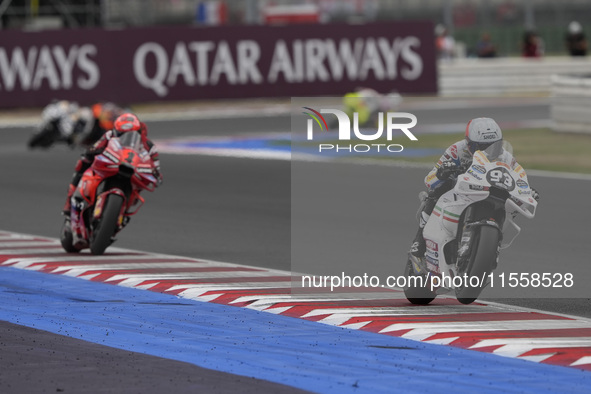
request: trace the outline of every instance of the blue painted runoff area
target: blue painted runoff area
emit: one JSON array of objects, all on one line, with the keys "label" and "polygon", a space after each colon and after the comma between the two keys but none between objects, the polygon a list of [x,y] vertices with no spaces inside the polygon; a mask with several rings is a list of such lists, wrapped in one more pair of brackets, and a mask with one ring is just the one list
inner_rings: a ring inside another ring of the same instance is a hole
[{"label": "blue painted runoff area", "polygon": [[336,150],[329,150],[325,148],[321,154],[318,151],[318,146],[306,145],[289,145],[289,138],[254,138],[241,138],[228,140],[214,141],[178,141],[169,143],[169,146],[179,148],[200,150],[198,149],[213,149],[262,150],[266,151],[287,152],[293,151],[294,152],[319,155],[327,157],[385,157],[387,156],[400,158],[419,157],[424,157],[443,154],[441,149],[427,148],[410,148],[404,147],[404,151],[391,153],[383,145],[378,152],[374,146],[369,152],[363,152],[366,148],[360,148],[360,151],[341,149],[337,152]]},{"label": "blue painted runoff area", "polygon": [[[205,142],[197,141],[182,141],[169,143],[174,147],[187,148],[232,149],[236,149],[259,150],[263,149],[268,150],[285,151],[289,152],[291,148],[289,144],[278,144],[277,141],[269,138],[242,138],[238,139],[217,141],[209,141]],[[284,141],[283,139],[279,141]]]},{"label": "blue painted runoff area", "polygon": [[389,336],[339,328],[308,321],[235,307],[187,300],[170,295],[5,267],[0,269],[0,320],[31,327],[108,346],[181,361],[220,371],[272,381],[320,393],[390,393],[395,392],[518,393],[588,393],[591,386],[591,373],[569,368],[552,366],[444,346],[422,343]]}]

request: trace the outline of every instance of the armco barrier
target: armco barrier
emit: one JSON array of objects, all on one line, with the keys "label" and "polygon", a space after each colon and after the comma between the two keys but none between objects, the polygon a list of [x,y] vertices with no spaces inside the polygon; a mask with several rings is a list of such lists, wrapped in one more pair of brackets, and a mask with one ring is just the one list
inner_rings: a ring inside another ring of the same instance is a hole
[{"label": "armco barrier", "polygon": [[591,133],[591,73],[586,74],[574,75],[554,75],[552,78],[552,90],[551,117],[554,123],[554,130],[560,132]]},{"label": "armco barrier", "polygon": [[552,75],[557,74],[570,74],[587,73],[591,71],[591,60],[586,58],[550,57],[535,59],[513,58],[479,59],[460,59],[449,62],[440,62],[438,66],[439,72],[439,94],[445,96],[467,96],[499,94],[549,94],[552,89]]},{"label": "armco barrier", "polygon": [[207,27],[180,27],[116,30],[67,30],[43,32],[2,31],[0,47],[0,107],[41,106],[55,98],[73,99],[79,101],[112,100],[122,103],[152,101],[291,96],[341,95],[360,86],[373,88],[382,92],[396,90],[402,93],[435,93],[437,88],[434,44],[431,22],[400,22],[359,25],[334,24],[328,25]]}]

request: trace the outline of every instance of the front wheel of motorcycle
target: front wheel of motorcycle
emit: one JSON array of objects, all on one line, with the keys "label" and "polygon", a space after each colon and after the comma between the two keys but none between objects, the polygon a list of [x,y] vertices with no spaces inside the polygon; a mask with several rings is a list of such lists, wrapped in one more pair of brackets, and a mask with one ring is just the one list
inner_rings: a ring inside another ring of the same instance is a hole
[{"label": "front wheel of motorcycle", "polygon": [[403,290],[408,301],[416,305],[427,305],[436,298],[436,294],[429,289],[428,285],[429,281],[427,275],[420,275],[416,274],[412,266],[412,263],[409,258],[406,264],[404,275],[407,281],[406,285]]},{"label": "front wheel of motorcycle", "polygon": [[66,218],[62,227],[60,238],[61,244],[64,250],[68,253],[78,253],[79,249],[75,248],[73,244],[73,238],[70,223],[70,219]]},{"label": "front wheel of motorcycle", "polygon": [[55,142],[59,139],[59,132],[53,124],[49,125],[32,136],[28,142],[28,148],[34,148],[38,147],[43,148],[48,148]]},{"label": "front wheel of motorcycle", "polygon": [[471,279],[461,287],[456,288],[456,296],[459,302],[463,304],[469,304],[475,301],[480,295],[487,284],[487,278],[496,263],[500,234],[498,229],[490,226],[481,226],[478,231],[473,234],[476,243],[472,247],[472,252],[465,272],[458,272],[459,277],[465,274],[467,278],[478,278],[478,282],[474,279],[475,286],[470,286]]},{"label": "front wheel of motorcycle", "polygon": [[106,199],[101,217],[92,232],[90,239],[90,250],[93,255],[99,255],[103,254],[106,248],[112,243],[112,238],[117,230],[117,222],[123,202],[123,198],[120,196],[115,194],[111,194]]}]

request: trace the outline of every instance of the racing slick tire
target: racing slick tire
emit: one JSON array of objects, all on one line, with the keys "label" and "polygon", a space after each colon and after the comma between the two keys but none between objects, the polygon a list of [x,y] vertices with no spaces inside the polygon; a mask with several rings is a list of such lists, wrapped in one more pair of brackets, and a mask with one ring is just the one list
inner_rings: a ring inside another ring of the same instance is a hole
[{"label": "racing slick tire", "polygon": [[[422,282],[427,285],[428,281],[427,277],[423,275],[416,274],[412,266],[412,263],[409,258],[406,264],[405,268],[404,275],[407,279],[407,286],[404,287],[404,293],[408,301],[416,305],[427,305],[436,298],[436,294],[430,290],[428,286],[410,286],[410,276],[418,276],[422,277]],[[413,283],[416,285],[416,281]]]},{"label": "racing slick tire", "polygon": [[63,248],[67,253],[78,253],[80,250],[74,247],[73,242],[73,238],[70,225],[70,218],[65,218],[60,237],[60,241]]},{"label": "racing slick tire", "polygon": [[[490,226],[481,226],[475,234],[477,238],[476,243],[471,247],[473,248],[465,274],[470,278],[475,277],[479,278],[478,286],[466,286],[465,282],[463,287],[456,288],[456,296],[459,302],[463,304],[469,304],[475,301],[479,296],[487,284],[487,277],[495,266],[497,258],[500,238],[500,234],[497,228]],[[457,273],[462,276],[465,273]]]},{"label": "racing slick tire", "polygon": [[123,202],[123,198],[121,196],[114,194],[109,194],[106,199],[101,217],[100,219],[93,229],[90,239],[90,250],[93,255],[99,255],[103,254],[106,248],[112,243],[112,239],[117,229],[117,222]]}]

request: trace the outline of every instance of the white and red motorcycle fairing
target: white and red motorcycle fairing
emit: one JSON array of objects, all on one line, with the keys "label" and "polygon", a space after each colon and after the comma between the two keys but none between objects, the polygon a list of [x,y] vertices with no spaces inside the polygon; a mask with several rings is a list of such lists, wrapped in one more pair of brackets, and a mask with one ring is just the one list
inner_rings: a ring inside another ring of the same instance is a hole
[{"label": "white and red motorcycle fairing", "polygon": [[[484,278],[496,268],[499,250],[510,246],[521,230],[514,220],[519,215],[532,219],[535,214],[537,203],[533,196],[525,171],[515,171],[511,166],[512,157],[510,144],[499,141],[483,151],[475,151],[472,163],[464,173],[458,176],[454,188],[440,197],[423,230],[423,236],[426,242],[426,255],[419,263],[409,258],[407,274],[414,275],[439,276],[443,274],[451,278],[464,275]],[[463,286],[455,287],[451,281],[437,281],[442,285],[433,292],[426,291],[430,289],[404,288],[408,298],[412,302],[423,304],[430,302],[436,295],[455,290],[459,300],[464,303],[473,302],[488,283],[481,280],[476,288]]]}]

